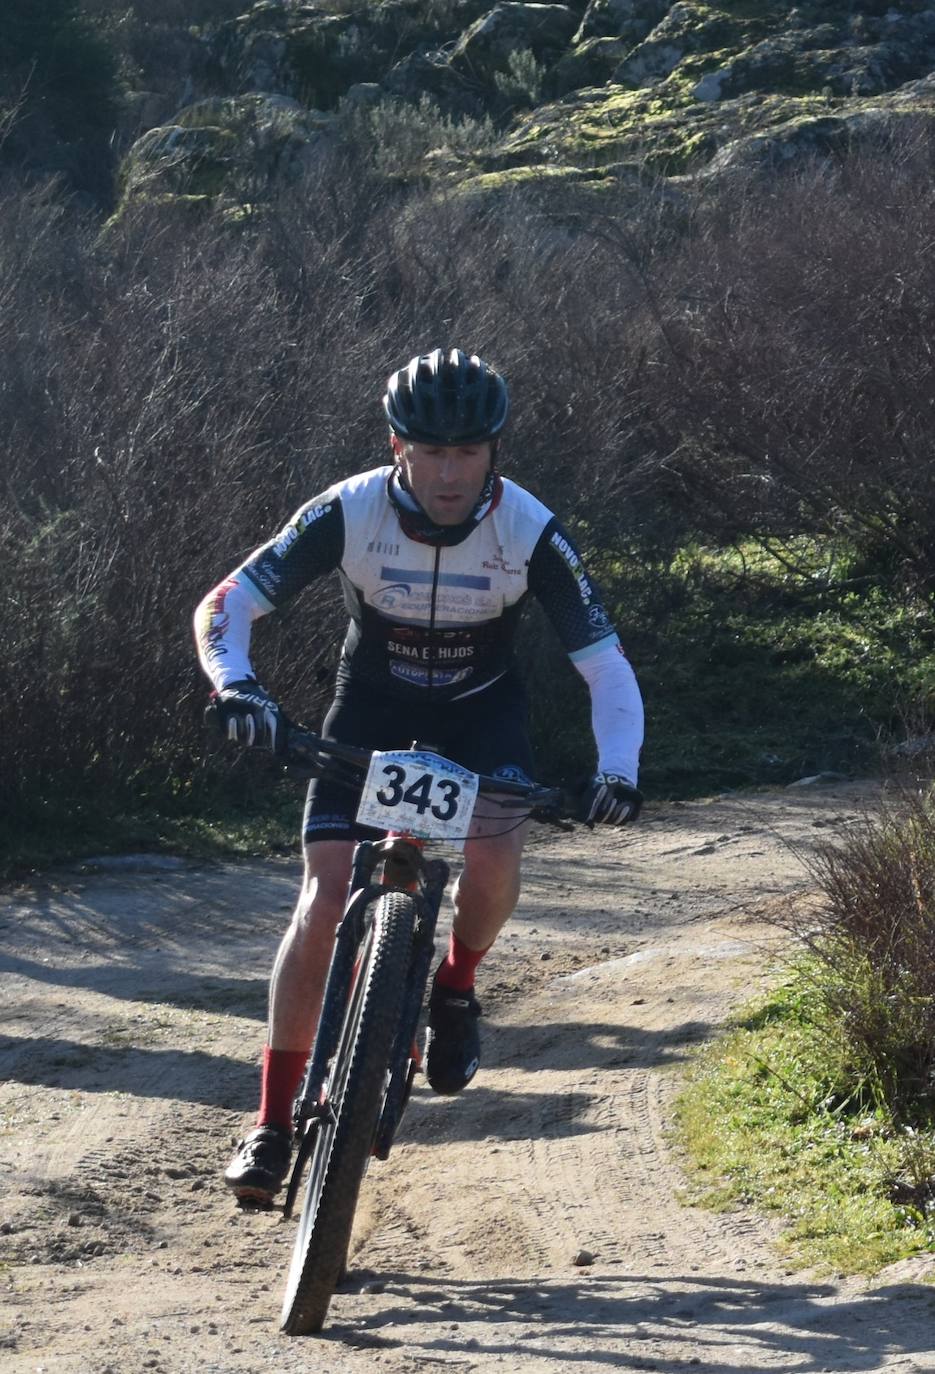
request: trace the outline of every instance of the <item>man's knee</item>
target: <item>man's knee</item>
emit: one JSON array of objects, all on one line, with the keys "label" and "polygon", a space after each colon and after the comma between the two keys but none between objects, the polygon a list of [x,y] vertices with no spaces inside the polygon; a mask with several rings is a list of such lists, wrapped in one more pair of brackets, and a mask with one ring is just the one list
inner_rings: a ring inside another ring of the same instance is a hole
[{"label": "man's knee", "polygon": [[305,869],[302,885],[293,918],[293,923],[302,928],[314,928],[324,924],[334,925],[341,917],[346,899],[352,859],[353,845],[336,842],[318,842],[305,846]]},{"label": "man's knee", "polygon": [[522,847],[522,842],[503,842],[506,836],[495,840],[481,841],[465,846],[465,862],[459,885],[460,892],[475,890],[489,893],[499,899],[511,898],[514,902],[519,896]]}]

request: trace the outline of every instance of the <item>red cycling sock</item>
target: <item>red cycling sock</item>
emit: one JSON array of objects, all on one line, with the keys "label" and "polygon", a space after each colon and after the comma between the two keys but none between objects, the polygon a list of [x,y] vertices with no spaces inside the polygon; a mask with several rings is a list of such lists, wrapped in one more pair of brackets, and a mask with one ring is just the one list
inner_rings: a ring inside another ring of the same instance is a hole
[{"label": "red cycling sock", "polygon": [[470,949],[451,931],[448,955],[436,972],[435,981],[442,986],[457,991],[469,991],[473,986],[477,967],[491,946],[478,950]]},{"label": "red cycling sock", "polygon": [[257,1126],[274,1125],[291,1130],[294,1100],[300,1084],[308,1058],[308,1051],[278,1050],[266,1045],[264,1049],[261,1082],[261,1100],[257,1118]]}]

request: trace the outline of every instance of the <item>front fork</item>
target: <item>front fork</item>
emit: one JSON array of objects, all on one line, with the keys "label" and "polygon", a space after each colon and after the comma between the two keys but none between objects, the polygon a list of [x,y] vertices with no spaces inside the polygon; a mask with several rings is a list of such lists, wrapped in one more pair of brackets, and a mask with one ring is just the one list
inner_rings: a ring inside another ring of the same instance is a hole
[{"label": "front fork", "polygon": [[422,902],[415,927],[411,960],[406,982],[398,1029],[390,1062],[390,1079],[374,1141],[373,1155],[380,1160],[387,1159],[397,1129],[408,1101],[415,1073],[422,1063],[416,1040],[420,1011],[435,949],[434,936],[441,902],[449,875],[448,865],[441,860],[431,860],[423,864]]},{"label": "front fork", "polygon": [[[377,900],[393,891],[405,891],[416,901],[417,917],[397,1036],[389,1063],[389,1082],[372,1152],[380,1159],[386,1159],[410,1092],[413,1075],[420,1061],[414,1039],[434,949],[434,932],[450,869],[442,860],[423,860],[419,843],[402,837],[360,843],[355,851],[347,905],[336,932],[314,1045],[294,1108],[293,1121],[301,1144],[285,1201],[284,1216],[291,1213],[315,1122],[334,1120],[334,1111],[324,1089],[342,1027],[360,946],[366,930],[367,914]],[[383,861],[382,881],[374,881],[375,869]]]}]

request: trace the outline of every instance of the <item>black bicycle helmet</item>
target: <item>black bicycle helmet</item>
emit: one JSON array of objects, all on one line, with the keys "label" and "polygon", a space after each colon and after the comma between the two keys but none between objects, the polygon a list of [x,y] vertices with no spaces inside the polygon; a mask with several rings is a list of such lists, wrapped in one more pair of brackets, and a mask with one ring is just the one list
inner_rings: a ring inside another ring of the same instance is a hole
[{"label": "black bicycle helmet", "polygon": [[504,379],[478,357],[453,348],[447,355],[440,348],[430,353],[413,358],[408,365],[390,376],[383,404],[392,430],[401,438],[420,443],[449,446],[494,440],[504,428],[509,410],[509,395]]}]

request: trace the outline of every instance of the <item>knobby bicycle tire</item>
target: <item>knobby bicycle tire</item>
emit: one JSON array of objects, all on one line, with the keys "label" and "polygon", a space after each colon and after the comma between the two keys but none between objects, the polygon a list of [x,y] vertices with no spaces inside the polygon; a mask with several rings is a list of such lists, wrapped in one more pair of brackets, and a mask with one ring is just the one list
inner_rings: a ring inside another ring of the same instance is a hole
[{"label": "knobby bicycle tire", "polygon": [[360,1186],[368,1164],[386,1087],[390,1053],[394,1045],[412,944],[417,909],[411,896],[395,891],[379,899],[361,957],[332,1066],[330,1093],[335,1120],[311,1127],[317,1134],[282,1310],[281,1330],[292,1336],[320,1332],[335,1287],[344,1268]]}]

